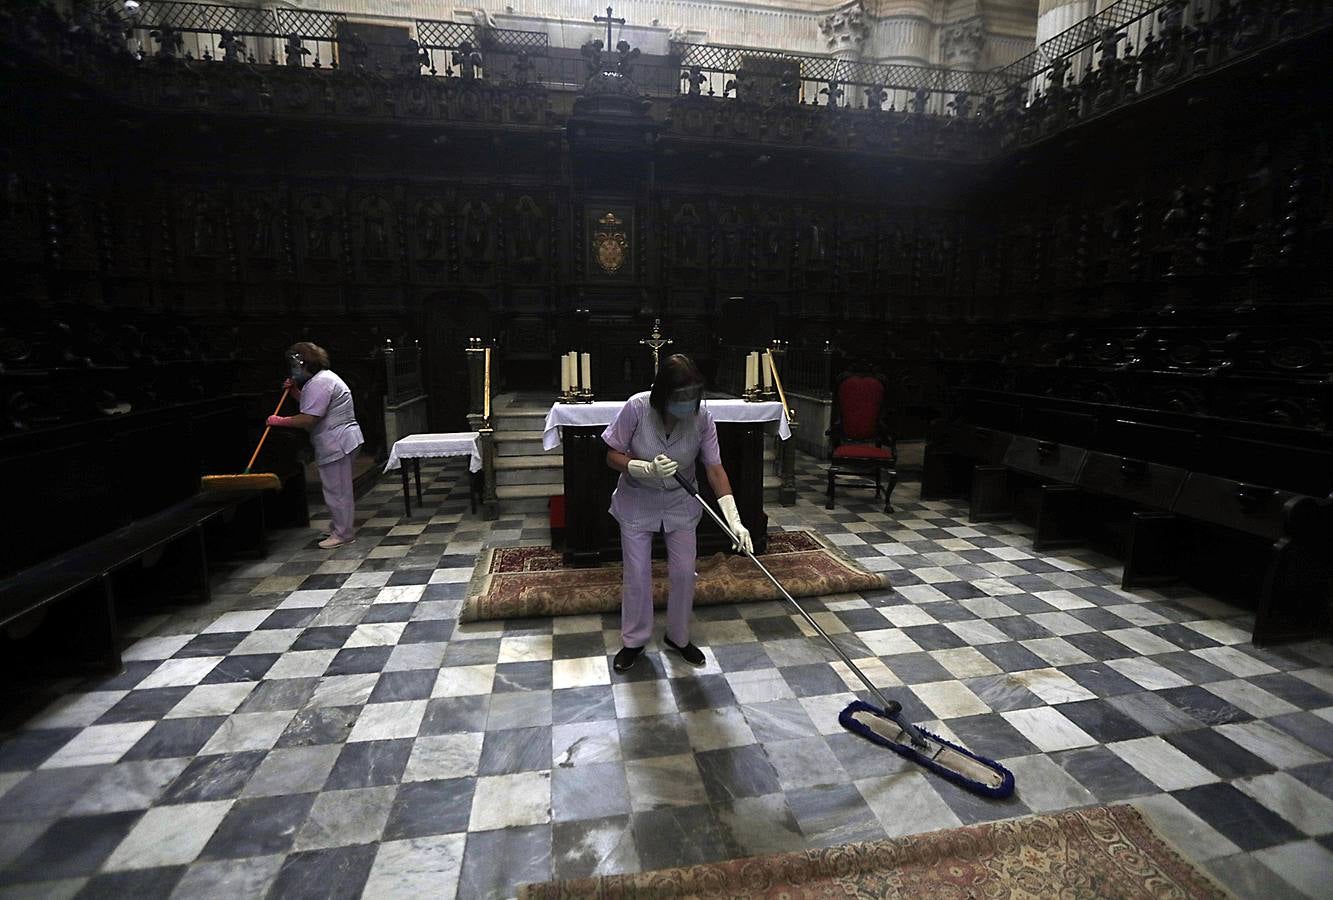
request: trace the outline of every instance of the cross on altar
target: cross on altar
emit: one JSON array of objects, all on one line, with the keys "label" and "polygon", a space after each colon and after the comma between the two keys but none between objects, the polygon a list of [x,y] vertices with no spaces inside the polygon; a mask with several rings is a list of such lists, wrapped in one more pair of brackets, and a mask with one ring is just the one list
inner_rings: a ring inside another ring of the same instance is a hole
[{"label": "cross on altar", "polygon": [[623,18],[612,17],[613,8],[608,5],[606,16],[594,16],[594,23],[606,22],[607,36],[605,47],[608,52],[612,49],[612,24],[624,25],[627,19]]},{"label": "cross on altar", "polygon": [[659,357],[660,351],[663,347],[673,343],[672,339],[664,339],[660,330],[660,318],[655,319],[652,333],[650,337],[646,339],[640,339],[639,344],[648,346],[651,349],[654,361],[654,374],[660,368]]}]

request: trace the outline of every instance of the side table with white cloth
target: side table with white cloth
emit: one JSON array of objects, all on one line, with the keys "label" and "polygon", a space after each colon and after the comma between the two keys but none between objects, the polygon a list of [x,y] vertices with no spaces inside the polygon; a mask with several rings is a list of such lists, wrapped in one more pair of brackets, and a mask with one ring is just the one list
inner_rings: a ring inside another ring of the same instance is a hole
[{"label": "side table with white cloth", "polygon": [[469,489],[471,512],[475,513],[480,492],[480,477],[482,470],[482,460],[479,444],[479,432],[427,433],[411,435],[400,439],[393,444],[384,472],[401,469],[405,515],[411,516],[409,467],[415,475],[417,504],[423,505],[420,469],[420,460],[458,456],[469,456]]},{"label": "side table with white cloth", "polygon": [[[563,445],[565,508],[565,560],[573,565],[591,565],[620,558],[619,528],[607,510],[619,475],[606,462],[607,448],[600,435],[623,406],[624,401],[603,401],[580,404],[554,403],[547,416],[542,443],[547,450]],[[773,432],[786,441],[792,433],[781,402],[753,402],[731,399],[710,399],[703,401],[717,425],[722,462],[728,474],[743,523],[751,533],[757,553],[763,551],[767,534],[767,516],[763,510],[764,475],[764,440]],[[698,530],[698,550],[700,557],[731,547],[719,528],[704,524]],[[682,475],[696,484],[705,499],[715,504],[715,498],[701,467],[698,472],[682,470]]]}]

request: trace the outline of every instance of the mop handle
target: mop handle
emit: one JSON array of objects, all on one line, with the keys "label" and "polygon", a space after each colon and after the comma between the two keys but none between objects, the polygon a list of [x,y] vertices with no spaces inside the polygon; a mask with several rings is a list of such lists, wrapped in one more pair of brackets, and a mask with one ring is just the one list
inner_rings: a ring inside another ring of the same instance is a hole
[{"label": "mop handle", "polygon": [[[901,705],[886,698],[878,688],[866,677],[843,650],[835,643],[818,623],[787,591],[751,551],[742,547],[745,553],[773,583],[787,600],[799,611],[804,618],[833,649],[848,667],[880,702],[885,713],[893,717],[901,709]],[[730,527],[724,521],[706,502],[702,496],[677,472],[674,477],[681,487],[694,496],[725,533],[735,539]],[[902,726],[903,722],[894,719]]]},{"label": "mop handle", "polygon": [[[249,462],[245,468],[243,474],[249,474],[251,468],[254,464],[270,431],[271,426],[266,425],[265,429],[261,437]],[[277,415],[286,399],[290,390],[285,388],[277,406],[275,408],[273,415]]]}]

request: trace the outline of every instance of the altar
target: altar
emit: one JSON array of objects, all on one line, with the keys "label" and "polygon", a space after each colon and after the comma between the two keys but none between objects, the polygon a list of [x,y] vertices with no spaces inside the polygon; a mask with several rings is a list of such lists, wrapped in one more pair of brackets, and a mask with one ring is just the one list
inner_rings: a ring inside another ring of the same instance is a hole
[{"label": "altar", "polygon": [[[563,444],[566,540],[564,554],[567,564],[590,565],[621,559],[619,525],[609,513],[610,499],[620,475],[606,463],[607,448],[600,435],[616,415],[625,401],[602,401],[590,403],[555,403],[547,414],[542,444],[547,451]],[[729,477],[743,524],[750,531],[756,553],[763,553],[767,537],[767,516],[764,510],[764,439],[774,433],[785,442],[792,434],[781,402],[754,402],[732,399],[710,399],[702,401],[716,422],[722,463]],[[698,554],[703,557],[730,547],[729,540],[706,515],[698,527]],[[701,466],[698,472],[682,468],[681,473],[716,510],[716,499]],[[654,556],[663,554],[660,540],[654,540]]]}]

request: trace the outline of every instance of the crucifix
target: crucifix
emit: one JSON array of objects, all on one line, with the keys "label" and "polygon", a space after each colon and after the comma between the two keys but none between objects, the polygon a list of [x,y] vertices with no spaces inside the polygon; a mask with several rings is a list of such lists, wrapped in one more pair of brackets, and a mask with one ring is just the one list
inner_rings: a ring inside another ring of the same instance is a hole
[{"label": "crucifix", "polygon": [[648,346],[651,349],[654,361],[654,375],[660,367],[659,360],[660,351],[663,347],[673,343],[672,339],[664,339],[660,330],[660,318],[655,319],[652,333],[650,337],[646,339],[640,339],[639,344]]},{"label": "crucifix", "polygon": [[613,8],[608,5],[606,16],[594,16],[594,23],[606,22],[607,36],[605,47],[608,53],[612,48],[612,24],[618,24],[622,25],[626,22],[625,18],[612,17]]}]

